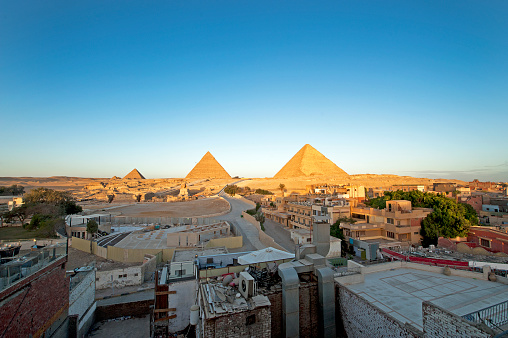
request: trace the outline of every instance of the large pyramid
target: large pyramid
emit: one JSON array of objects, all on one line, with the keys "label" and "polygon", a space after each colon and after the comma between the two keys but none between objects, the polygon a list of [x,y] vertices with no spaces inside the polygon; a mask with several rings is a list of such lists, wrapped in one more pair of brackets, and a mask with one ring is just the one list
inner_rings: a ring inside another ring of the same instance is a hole
[{"label": "large pyramid", "polygon": [[130,173],[125,176],[124,179],[145,179],[145,178],[137,169],[133,169]]},{"label": "large pyramid", "polygon": [[348,174],[331,161],[310,145],[307,144],[301,148],[291,159],[273,178],[282,178],[303,177],[323,175],[326,176],[348,176]]},{"label": "large pyramid", "polygon": [[225,170],[217,161],[210,152],[207,152],[199,162],[195,166],[189,173],[186,177],[187,178],[232,178]]}]

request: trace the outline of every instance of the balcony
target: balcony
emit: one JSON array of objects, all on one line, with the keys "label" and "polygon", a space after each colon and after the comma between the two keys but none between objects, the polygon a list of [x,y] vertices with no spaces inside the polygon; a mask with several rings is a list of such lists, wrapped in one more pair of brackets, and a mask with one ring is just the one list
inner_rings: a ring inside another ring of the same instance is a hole
[{"label": "balcony", "polygon": [[36,251],[32,251],[21,257],[18,257],[0,266],[0,290],[7,288],[24,278],[28,277],[33,274],[49,265],[60,258],[67,256],[67,247],[65,243],[41,249]]}]

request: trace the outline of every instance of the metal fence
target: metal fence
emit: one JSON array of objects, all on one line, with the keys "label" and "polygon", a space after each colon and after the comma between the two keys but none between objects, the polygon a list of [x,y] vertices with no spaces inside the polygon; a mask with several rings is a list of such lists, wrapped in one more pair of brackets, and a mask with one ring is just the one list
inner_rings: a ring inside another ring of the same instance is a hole
[{"label": "metal fence", "polygon": [[495,330],[503,330],[499,327],[508,323],[508,301],[500,303],[468,314],[461,316],[466,320],[477,323],[483,323],[491,328]]},{"label": "metal fence", "polygon": [[46,247],[37,251],[33,251],[21,257],[16,258],[9,262],[0,265],[0,290],[7,288],[21,279],[31,275],[50,264],[57,259],[66,255],[67,251],[66,244],[60,244],[50,247]]}]

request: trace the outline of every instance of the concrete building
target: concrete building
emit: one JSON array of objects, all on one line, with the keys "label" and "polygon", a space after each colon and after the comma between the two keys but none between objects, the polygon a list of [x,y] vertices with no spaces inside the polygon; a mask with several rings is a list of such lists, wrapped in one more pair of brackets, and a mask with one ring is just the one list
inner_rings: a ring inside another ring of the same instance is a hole
[{"label": "concrete building", "polygon": [[96,278],[95,267],[92,265],[77,269],[71,274],[69,284],[69,307],[68,314],[71,320],[72,325],[69,328],[69,336],[84,337],[87,333],[94,322],[96,306],[95,296],[96,284],[95,285]]},{"label": "concrete building", "polygon": [[213,224],[196,226],[188,225],[183,228],[181,227],[177,227],[174,232],[168,232],[167,237],[167,247],[193,247],[204,244],[212,239],[222,238],[230,236],[230,225],[226,221]]},{"label": "concrete building", "polygon": [[508,279],[498,276],[494,279],[488,266],[484,266],[483,272],[473,272],[400,261],[366,266],[348,261],[348,272],[336,277],[336,296],[341,319],[343,334],[352,337],[492,337],[507,329]]},{"label": "concrete building", "polygon": [[418,191],[425,192],[425,186],[423,185],[406,184],[402,184],[400,185],[394,185],[391,187],[391,191],[396,191],[401,190],[405,192],[414,191]]},{"label": "concrete building", "polygon": [[312,226],[313,221],[312,220],[312,204],[308,202],[288,202],[286,207],[286,211],[289,215],[288,224],[289,228],[300,228],[310,230]]},{"label": "concrete building", "polygon": [[69,308],[69,280],[66,276],[65,265],[67,261],[66,246],[47,247],[41,250],[33,251],[26,255],[0,266],[0,331],[3,337],[48,337],[52,336],[65,337],[69,330],[68,312]]},{"label": "concrete building", "polygon": [[340,225],[344,230],[346,238],[360,239],[361,240],[379,238],[392,239],[410,245],[418,245],[421,241],[420,231],[421,225],[421,221],[433,210],[428,208],[412,208],[410,201],[400,200],[387,201],[386,209],[377,209],[361,206],[351,207],[351,217],[357,222],[353,224],[344,223]]},{"label": "concrete building", "polygon": [[16,207],[18,207],[24,204],[24,202],[23,197],[14,197],[13,196],[12,201],[8,201],[8,211],[10,211],[14,209]]},{"label": "concrete building", "polygon": [[474,226],[476,227],[471,227],[467,238],[468,242],[474,243],[493,252],[502,252],[508,255],[508,234],[502,231],[491,229],[487,227],[478,227]]}]

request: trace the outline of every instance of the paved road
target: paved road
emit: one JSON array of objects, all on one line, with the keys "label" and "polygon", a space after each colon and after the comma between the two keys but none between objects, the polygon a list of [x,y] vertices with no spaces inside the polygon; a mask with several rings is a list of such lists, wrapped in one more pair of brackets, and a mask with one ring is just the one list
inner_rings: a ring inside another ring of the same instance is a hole
[{"label": "paved road", "polygon": [[252,206],[242,201],[237,198],[231,197],[225,193],[221,191],[220,196],[227,200],[231,205],[231,212],[227,214],[220,216],[220,219],[233,223],[236,227],[241,233],[243,237],[243,241],[244,245],[242,248],[236,250],[232,249],[228,251],[234,252],[251,251],[259,250],[266,247],[259,241],[259,234],[257,228],[253,225],[241,217],[242,211],[253,208]]},{"label": "paved road", "polygon": [[291,253],[295,253],[295,244],[291,238],[290,231],[284,228],[283,225],[277,223],[271,220],[266,219],[264,225],[266,234],[273,238],[275,242],[284,248]]}]

